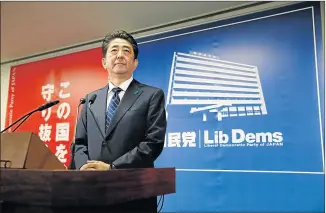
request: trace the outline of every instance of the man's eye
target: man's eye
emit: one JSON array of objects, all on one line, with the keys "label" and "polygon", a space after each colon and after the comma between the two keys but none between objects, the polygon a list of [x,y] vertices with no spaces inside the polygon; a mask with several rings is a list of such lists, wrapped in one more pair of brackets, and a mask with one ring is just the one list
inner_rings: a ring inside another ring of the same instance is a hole
[{"label": "man's eye", "polygon": [[116,49],[112,49],[111,52],[116,52],[118,50]]}]

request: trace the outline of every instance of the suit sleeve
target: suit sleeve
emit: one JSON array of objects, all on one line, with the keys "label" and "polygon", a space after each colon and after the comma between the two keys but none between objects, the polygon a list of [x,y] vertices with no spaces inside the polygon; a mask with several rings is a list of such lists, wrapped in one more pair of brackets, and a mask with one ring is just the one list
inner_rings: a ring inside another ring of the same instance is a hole
[{"label": "suit sleeve", "polygon": [[161,153],[163,149],[164,145],[165,136],[167,123],[166,118],[164,93],[161,89],[156,91],[153,95],[150,100],[149,107],[147,115],[147,129],[145,137],[143,141],[135,148],[114,161],[113,164],[115,168],[135,168],[150,167]]},{"label": "suit sleeve", "polygon": [[76,132],[75,139],[75,164],[76,170],[79,170],[82,166],[82,165],[86,164],[88,159],[89,159],[88,153],[87,124],[87,105],[88,101],[87,96],[85,97],[86,101],[82,108],[79,119],[78,119]]}]

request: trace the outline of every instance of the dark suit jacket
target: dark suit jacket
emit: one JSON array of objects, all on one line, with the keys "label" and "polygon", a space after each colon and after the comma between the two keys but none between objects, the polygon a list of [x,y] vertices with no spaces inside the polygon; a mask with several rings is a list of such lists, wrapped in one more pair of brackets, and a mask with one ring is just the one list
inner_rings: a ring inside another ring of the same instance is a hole
[{"label": "dark suit jacket", "polygon": [[[164,93],[161,89],[145,85],[133,80],[124,95],[118,107],[107,132],[105,134],[105,124],[107,105],[108,85],[85,96],[86,102],[83,106],[77,125],[75,141],[75,162],[77,170],[89,160],[99,160],[111,164],[113,163],[116,168],[143,168],[154,167],[154,162],[163,150],[166,127],[166,118]],[[97,98],[91,106],[92,110],[101,130],[99,131],[88,107],[88,103],[89,99],[93,94],[97,94]],[[104,137],[101,136],[101,131]]]}]

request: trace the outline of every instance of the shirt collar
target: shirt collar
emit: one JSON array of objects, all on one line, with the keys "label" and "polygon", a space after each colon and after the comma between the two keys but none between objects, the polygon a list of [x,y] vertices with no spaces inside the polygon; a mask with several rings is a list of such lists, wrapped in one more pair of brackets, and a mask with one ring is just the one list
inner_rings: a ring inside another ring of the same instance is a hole
[{"label": "shirt collar", "polygon": [[[132,78],[130,78],[119,85],[120,88],[125,92],[128,88],[133,79],[133,76],[130,77]],[[109,88],[108,93],[110,93],[115,86],[110,82],[109,83]]]}]

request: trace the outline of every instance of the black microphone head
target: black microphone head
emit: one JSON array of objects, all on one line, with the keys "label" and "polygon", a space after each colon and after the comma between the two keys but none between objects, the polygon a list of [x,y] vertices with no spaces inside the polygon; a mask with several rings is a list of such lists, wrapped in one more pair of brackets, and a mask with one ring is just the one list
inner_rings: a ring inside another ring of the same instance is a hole
[{"label": "black microphone head", "polygon": [[52,102],[54,104],[52,106],[57,104],[61,101],[57,100]]},{"label": "black microphone head", "polygon": [[49,102],[39,107],[37,110],[42,111],[55,105],[59,103],[61,101],[57,100],[55,101]]},{"label": "black microphone head", "polygon": [[80,99],[80,104],[83,104],[87,101],[83,98]]},{"label": "black microphone head", "polygon": [[89,100],[89,103],[92,104],[94,103],[97,97],[96,93],[95,95],[94,93]]}]

